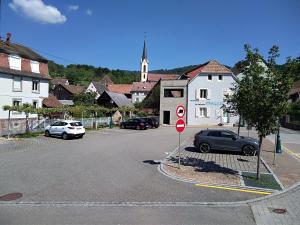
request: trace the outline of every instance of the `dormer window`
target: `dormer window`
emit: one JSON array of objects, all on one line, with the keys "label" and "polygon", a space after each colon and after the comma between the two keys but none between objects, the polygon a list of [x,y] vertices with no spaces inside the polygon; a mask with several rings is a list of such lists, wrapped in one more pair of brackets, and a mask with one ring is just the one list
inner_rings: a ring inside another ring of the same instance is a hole
[{"label": "dormer window", "polygon": [[30,61],[31,67],[31,71],[34,73],[40,73],[39,66],[39,62],[35,61],[30,60],[32,61]]},{"label": "dormer window", "polygon": [[9,55],[9,63],[10,69],[19,70],[21,70],[21,57],[20,57],[16,55]]}]

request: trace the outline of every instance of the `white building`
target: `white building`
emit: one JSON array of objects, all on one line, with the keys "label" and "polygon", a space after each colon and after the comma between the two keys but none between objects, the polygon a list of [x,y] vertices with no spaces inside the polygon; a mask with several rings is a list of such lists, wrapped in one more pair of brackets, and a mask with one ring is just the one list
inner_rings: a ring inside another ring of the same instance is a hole
[{"label": "white building", "polygon": [[[44,58],[27,47],[17,44],[11,43],[8,36],[6,42],[0,40],[0,119],[8,119],[8,111],[3,111],[3,106],[6,105],[14,106],[26,103],[32,104],[36,107],[42,107],[42,103],[43,99],[47,98],[49,93],[49,80],[51,79],[48,72],[48,61]],[[11,119],[18,119],[25,118],[25,113],[11,112]],[[37,115],[30,115],[31,118]]]}]

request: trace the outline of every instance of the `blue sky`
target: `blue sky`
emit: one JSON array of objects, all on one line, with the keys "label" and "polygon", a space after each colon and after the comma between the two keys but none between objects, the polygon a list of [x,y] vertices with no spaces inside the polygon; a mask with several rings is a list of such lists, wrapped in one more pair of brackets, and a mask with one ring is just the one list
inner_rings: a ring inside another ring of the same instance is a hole
[{"label": "blue sky", "polygon": [[12,32],[12,40],[38,50],[47,58],[62,64],[78,63],[117,69],[139,70],[139,62],[142,52],[144,32],[147,33],[148,56],[150,63],[150,70],[171,68],[202,63],[210,59],[218,59],[221,63],[232,66],[244,57],[243,44],[248,43],[257,48],[265,55],[274,43],[280,47],[281,57],[279,63],[284,62],[287,56],[300,56],[300,0],[212,0],[208,1],[190,0],[59,0],[2,0],[1,37],[5,36],[6,32]]}]

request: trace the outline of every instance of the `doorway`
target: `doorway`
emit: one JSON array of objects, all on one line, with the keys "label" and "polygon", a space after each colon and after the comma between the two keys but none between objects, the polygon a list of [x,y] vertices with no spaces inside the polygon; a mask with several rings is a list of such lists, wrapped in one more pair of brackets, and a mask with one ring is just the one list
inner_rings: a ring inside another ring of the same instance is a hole
[{"label": "doorway", "polygon": [[163,111],[163,124],[170,124],[170,111]]}]

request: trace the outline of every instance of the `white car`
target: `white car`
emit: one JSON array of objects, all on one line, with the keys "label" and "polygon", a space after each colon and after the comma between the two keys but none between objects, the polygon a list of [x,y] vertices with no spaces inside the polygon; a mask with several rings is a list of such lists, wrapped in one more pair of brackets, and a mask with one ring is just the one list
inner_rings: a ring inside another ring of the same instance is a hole
[{"label": "white car", "polygon": [[85,129],[80,121],[64,120],[63,121],[59,121],[52,123],[54,124],[48,125],[45,129],[45,136],[49,137],[50,136],[59,136],[63,138],[65,140],[71,137],[77,137],[82,138],[85,133]]}]

